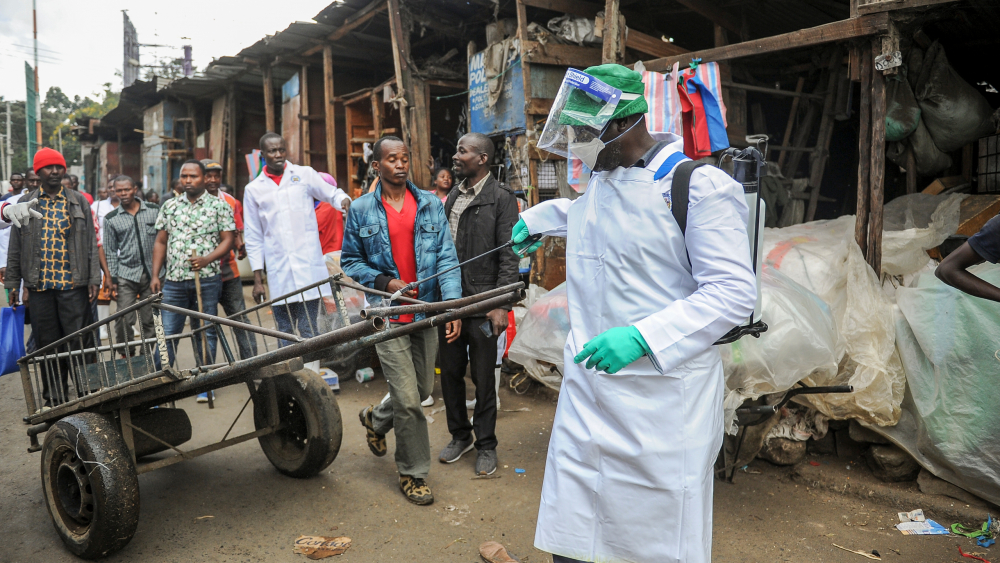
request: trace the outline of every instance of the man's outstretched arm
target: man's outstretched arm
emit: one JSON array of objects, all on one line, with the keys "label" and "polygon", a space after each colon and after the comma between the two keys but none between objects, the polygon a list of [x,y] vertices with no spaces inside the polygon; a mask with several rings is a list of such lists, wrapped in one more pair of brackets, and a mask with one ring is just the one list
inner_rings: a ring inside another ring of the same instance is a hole
[{"label": "man's outstretched arm", "polygon": [[972,274],[968,271],[970,267],[985,261],[967,241],[958,249],[947,256],[939,265],[935,271],[936,277],[945,283],[968,294],[993,301],[1000,302],[1000,288],[995,286]]}]

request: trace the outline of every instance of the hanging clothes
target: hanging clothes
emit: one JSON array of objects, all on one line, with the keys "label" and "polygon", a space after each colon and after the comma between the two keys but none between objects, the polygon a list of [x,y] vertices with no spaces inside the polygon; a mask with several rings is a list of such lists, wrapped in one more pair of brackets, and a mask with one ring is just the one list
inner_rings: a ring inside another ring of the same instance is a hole
[{"label": "hanging clothes", "polygon": [[726,131],[725,106],[722,100],[721,85],[717,63],[705,63],[685,70],[679,74],[677,89],[679,94],[682,117],[685,155],[692,159],[699,159],[709,156],[714,152],[729,148],[728,135]]}]

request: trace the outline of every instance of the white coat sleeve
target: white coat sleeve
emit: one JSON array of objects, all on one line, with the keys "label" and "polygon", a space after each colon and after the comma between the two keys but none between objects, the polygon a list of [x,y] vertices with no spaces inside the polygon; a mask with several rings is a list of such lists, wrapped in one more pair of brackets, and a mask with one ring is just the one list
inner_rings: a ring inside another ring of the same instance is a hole
[{"label": "white coat sleeve", "polygon": [[756,284],[751,262],[746,226],[748,211],[742,187],[720,170],[704,167],[692,175],[686,239],[686,245],[691,261],[692,275],[698,286],[695,292],[634,324],[651,350],[653,363],[661,373],[672,371],[706,350],[735,326],[747,320],[752,313],[756,300]]},{"label": "white coat sleeve", "polygon": [[11,231],[9,228],[4,230],[0,230],[0,268],[7,268],[7,262],[9,242]]},{"label": "white coat sleeve", "polygon": [[307,186],[308,193],[313,199],[330,203],[336,210],[343,211],[343,202],[351,198],[341,189],[328,183],[314,170],[310,169],[309,180]]},{"label": "white coat sleeve", "polygon": [[540,234],[551,236],[565,237],[567,233],[567,219],[569,210],[574,201],[567,198],[562,198],[543,202],[528,209],[519,215],[523,219],[531,235]]},{"label": "white coat sleeve", "polygon": [[252,271],[263,270],[265,266],[264,253],[264,237],[260,217],[260,209],[252,190],[247,189],[244,194],[243,208],[244,212],[244,239],[245,247]]}]

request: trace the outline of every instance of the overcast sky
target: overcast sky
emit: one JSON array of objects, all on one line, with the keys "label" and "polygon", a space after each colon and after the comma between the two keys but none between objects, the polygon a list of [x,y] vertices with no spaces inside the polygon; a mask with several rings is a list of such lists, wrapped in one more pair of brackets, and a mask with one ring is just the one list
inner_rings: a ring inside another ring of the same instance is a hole
[{"label": "overcast sky", "polygon": [[[312,17],[335,0],[286,0],[266,2],[259,0],[153,0],[37,0],[39,35],[39,61],[40,91],[44,93],[51,86],[59,86],[71,98],[76,95],[94,97],[105,82],[111,82],[115,90],[121,90],[123,80],[114,73],[121,70],[123,62],[123,21],[121,10],[127,9],[141,44],[162,44],[177,48],[140,48],[141,64],[152,64],[153,55],[183,57],[181,45],[192,44],[194,64],[201,70],[214,58],[234,54],[265,36],[284,29],[294,21],[312,22]],[[9,100],[25,100],[25,62],[32,63],[32,3],[28,0],[0,0],[0,95]]]}]

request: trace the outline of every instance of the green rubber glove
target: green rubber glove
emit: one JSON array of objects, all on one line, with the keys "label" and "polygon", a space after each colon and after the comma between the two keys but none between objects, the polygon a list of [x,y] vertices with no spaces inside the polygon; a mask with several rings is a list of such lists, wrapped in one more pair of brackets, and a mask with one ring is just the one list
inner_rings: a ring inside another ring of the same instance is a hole
[{"label": "green rubber glove", "polygon": [[519,244],[530,236],[529,231],[523,219],[519,219],[513,228],[511,238],[516,243],[513,247],[514,251],[523,256],[525,254],[536,251],[542,245],[542,241],[538,241],[526,247],[525,245]]},{"label": "green rubber glove", "polygon": [[611,328],[585,344],[584,349],[574,357],[574,362],[580,363],[585,359],[590,358],[586,364],[586,368],[590,369],[594,367],[609,374],[614,374],[651,351],[643,337],[635,326]]}]

